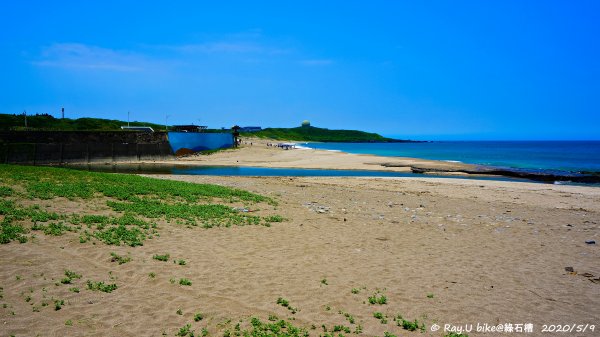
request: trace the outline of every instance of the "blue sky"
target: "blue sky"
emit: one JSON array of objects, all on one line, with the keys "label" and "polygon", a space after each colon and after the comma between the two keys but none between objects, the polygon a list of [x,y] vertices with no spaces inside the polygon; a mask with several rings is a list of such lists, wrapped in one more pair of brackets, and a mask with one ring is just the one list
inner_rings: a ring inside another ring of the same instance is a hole
[{"label": "blue sky", "polygon": [[127,120],[127,111],[131,111],[131,119],[163,123],[168,115],[168,124],[200,124],[218,128],[235,124],[292,128],[308,118],[314,126],[365,130],[404,138],[428,139],[600,139],[600,1],[224,1],[220,2],[178,1],[3,1],[0,5],[0,113],[48,113],[58,116],[63,105],[69,118],[96,117]]}]

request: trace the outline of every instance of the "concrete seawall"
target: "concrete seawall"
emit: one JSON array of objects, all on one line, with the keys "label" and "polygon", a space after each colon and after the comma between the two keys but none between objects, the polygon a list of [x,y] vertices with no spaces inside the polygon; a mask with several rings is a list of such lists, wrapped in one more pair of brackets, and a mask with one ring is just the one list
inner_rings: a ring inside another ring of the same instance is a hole
[{"label": "concrete seawall", "polygon": [[4,163],[37,164],[114,162],[119,161],[148,161],[173,159],[173,154],[166,132],[156,132],[152,133],[123,131],[90,132],[78,131],[1,131],[0,136],[0,162]]}]

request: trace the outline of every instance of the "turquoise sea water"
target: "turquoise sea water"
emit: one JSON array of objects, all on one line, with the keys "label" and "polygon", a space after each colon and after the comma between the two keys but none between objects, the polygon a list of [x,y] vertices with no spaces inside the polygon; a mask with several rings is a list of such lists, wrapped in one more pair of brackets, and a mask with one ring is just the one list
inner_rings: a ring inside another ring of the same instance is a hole
[{"label": "turquoise sea water", "polygon": [[600,171],[600,141],[445,141],[443,142],[413,143],[303,143],[299,145],[316,149],[337,150],[350,153],[365,154],[371,154],[383,156],[395,156],[450,161],[517,169],[539,172],[567,172]]}]

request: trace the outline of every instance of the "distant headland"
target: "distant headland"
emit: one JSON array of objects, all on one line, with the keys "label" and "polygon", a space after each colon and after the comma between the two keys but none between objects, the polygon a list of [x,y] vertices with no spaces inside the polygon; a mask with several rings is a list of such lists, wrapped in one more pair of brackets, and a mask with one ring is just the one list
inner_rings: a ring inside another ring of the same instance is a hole
[{"label": "distant headland", "polygon": [[403,140],[388,138],[382,136],[378,134],[355,130],[333,130],[311,126],[310,122],[306,120],[302,122],[300,127],[288,128],[268,128],[255,130],[251,132],[242,132],[241,135],[247,137],[252,136],[260,138],[276,140],[302,141],[307,142],[333,142],[356,143],[389,143],[412,142],[423,142],[421,141]]},{"label": "distant headland", "polygon": [[332,130],[325,128],[320,128],[307,125],[293,128],[267,128],[259,131],[242,133],[241,136],[254,136],[259,138],[263,138],[277,140],[306,141],[304,142],[335,142],[360,143],[364,142],[379,143],[408,142],[421,142],[419,141],[393,139],[384,137],[378,134],[355,130]]}]

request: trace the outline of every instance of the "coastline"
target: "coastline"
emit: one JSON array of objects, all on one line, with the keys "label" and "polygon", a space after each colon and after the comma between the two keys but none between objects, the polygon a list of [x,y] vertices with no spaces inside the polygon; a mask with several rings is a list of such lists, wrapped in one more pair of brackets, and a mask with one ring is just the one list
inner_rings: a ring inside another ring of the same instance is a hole
[{"label": "coastline", "polygon": [[486,176],[507,177],[548,183],[559,182],[567,182],[591,184],[600,184],[600,175],[565,175],[550,173],[538,173],[524,170],[510,169],[450,161],[434,160],[406,157],[392,157],[367,154],[354,154],[340,151],[304,148],[289,150],[266,146],[270,143],[277,143],[278,141],[255,138],[245,138],[241,146],[236,150],[226,151],[220,151],[210,155],[203,155],[197,154],[178,158],[174,163],[202,166],[235,166],[277,168],[363,170],[396,172],[458,176],[482,177]]},{"label": "coastline", "polygon": [[363,170],[401,172],[411,172],[411,167],[422,167],[430,169],[436,169],[451,174],[455,171],[460,174],[459,170],[475,170],[478,165],[404,157],[388,157],[366,154],[354,154],[338,151],[301,148],[286,150],[271,146],[267,146],[267,143],[275,144],[281,141],[268,140],[256,138],[245,138],[238,149],[221,151],[208,155],[197,154],[178,158],[174,163],[181,164],[189,164],[203,166],[209,165],[218,166],[238,166],[276,168],[323,169]]}]

